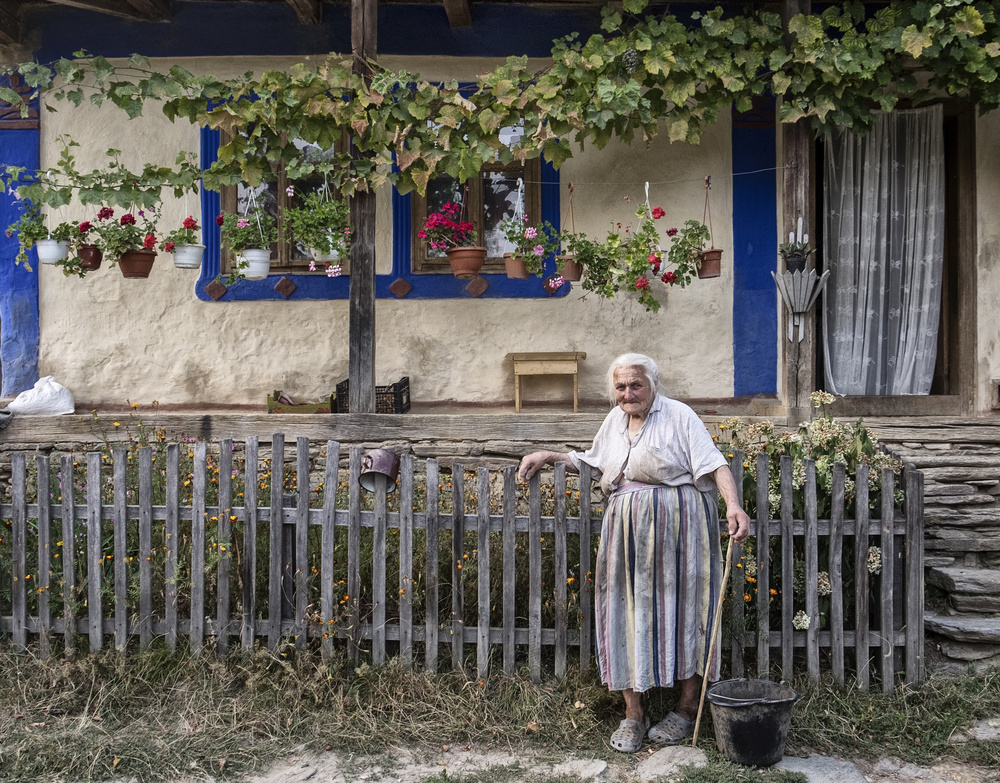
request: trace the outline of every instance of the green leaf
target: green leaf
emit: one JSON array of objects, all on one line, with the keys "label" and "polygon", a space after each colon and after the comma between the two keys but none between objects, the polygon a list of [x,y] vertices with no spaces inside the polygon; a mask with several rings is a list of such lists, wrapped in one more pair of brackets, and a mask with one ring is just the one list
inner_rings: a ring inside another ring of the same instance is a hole
[{"label": "green leaf", "polygon": [[919,58],[923,51],[927,48],[931,46],[933,42],[931,34],[925,31],[919,31],[914,24],[904,28],[901,38],[901,44],[904,50],[914,57]]}]

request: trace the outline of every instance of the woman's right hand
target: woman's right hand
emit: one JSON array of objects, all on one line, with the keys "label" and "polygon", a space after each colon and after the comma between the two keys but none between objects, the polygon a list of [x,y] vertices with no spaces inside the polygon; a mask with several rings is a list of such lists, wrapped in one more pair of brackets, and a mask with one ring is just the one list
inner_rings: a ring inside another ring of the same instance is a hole
[{"label": "woman's right hand", "polygon": [[518,472],[518,480],[524,482],[528,480],[545,465],[548,464],[554,453],[546,451],[539,451],[524,456],[521,461]]}]

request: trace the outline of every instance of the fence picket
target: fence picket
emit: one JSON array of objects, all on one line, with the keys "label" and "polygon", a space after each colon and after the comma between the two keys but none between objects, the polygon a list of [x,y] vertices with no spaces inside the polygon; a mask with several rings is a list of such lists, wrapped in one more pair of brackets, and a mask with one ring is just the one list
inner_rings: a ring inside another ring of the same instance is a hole
[{"label": "fence picket", "polygon": [[805,474],[805,594],[806,614],[809,619],[809,625],[806,632],[807,671],[811,680],[817,682],[819,678],[819,644],[818,637],[820,622],[818,600],[818,536],[816,468],[814,460],[804,460]]},{"label": "fence picket", "polygon": [[869,470],[867,465],[859,465],[856,474],[856,497],[855,556],[856,560],[855,615],[856,665],[859,689],[868,690],[870,681],[869,586],[868,555],[869,543]]},{"label": "fence picket", "polygon": [[924,534],[923,521],[923,474],[908,463],[904,469],[905,503],[905,513],[906,607],[905,611],[906,645],[906,664],[905,677],[908,682],[919,684],[924,682],[924,563],[922,542]]},{"label": "fence picket", "polygon": [[50,553],[51,531],[51,485],[50,460],[47,455],[37,455],[36,460],[36,470],[38,494],[37,541],[38,583],[37,587],[39,628],[39,657],[44,660],[50,656],[50,640],[52,629],[52,621],[49,595],[52,579]]},{"label": "fence picket", "polygon": [[153,479],[152,448],[148,446],[141,446],[138,452],[139,508],[138,531],[139,575],[139,607],[138,628],[140,649],[147,649],[152,641],[153,604],[152,597],[152,560],[155,555],[152,543],[152,526],[153,506],[152,483]]},{"label": "fence picket", "polygon": [[757,617],[757,669],[758,677],[766,679],[770,677],[770,604],[771,600],[770,587],[770,547],[769,540],[770,518],[768,489],[769,485],[769,457],[764,451],[757,455],[757,494],[756,547],[755,555],[758,584]]},{"label": "fence picket", "polygon": [[451,596],[452,600],[451,615],[451,632],[452,666],[455,670],[462,670],[464,662],[464,594],[463,571],[465,527],[464,494],[464,472],[462,464],[455,462],[452,468],[452,499]]},{"label": "fence picket", "polygon": [[241,632],[241,645],[244,650],[250,649],[255,642],[257,634],[256,588],[257,584],[257,537],[258,513],[259,449],[259,438],[252,436],[245,441],[244,483],[244,522],[242,578],[242,596],[243,610]]},{"label": "fence picket", "polygon": [[340,444],[331,440],[326,443],[326,466],[323,484],[324,492],[324,502],[321,520],[321,552],[320,556],[321,602],[322,639],[321,652],[324,660],[330,660],[334,651],[335,617],[336,607],[334,595],[335,575],[334,560],[336,512],[340,450]]},{"label": "fence picket", "polygon": [[387,479],[385,475],[378,473],[373,476],[374,486],[374,516],[372,558],[372,652],[374,666],[382,665],[386,659],[386,557],[387,515]]},{"label": "fence picket", "polygon": [[480,680],[485,679],[488,673],[491,618],[490,569],[491,564],[490,553],[490,488],[489,471],[483,467],[477,469],[477,494],[478,506],[477,529],[478,536],[477,565],[478,593],[477,662],[477,676]]},{"label": "fence picket", "polygon": [[413,550],[414,460],[411,454],[400,455],[398,550],[399,550],[399,654],[405,668],[411,668],[413,660]]},{"label": "fence picket", "polygon": [[360,539],[361,517],[361,495],[362,489],[357,479],[361,472],[362,450],[360,446],[352,446],[349,451],[349,500],[348,545],[347,549],[348,559],[347,582],[348,588],[346,602],[349,620],[349,626],[353,642],[352,653],[356,661],[360,650],[361,631],[360,604]]},{"label": "fence picket", "polygon": [[536,472],[529,481],[529,518],[528,522],[529,582],[529,603],[528,608],[529,674],[533,682],[539,682],[541,678],[541,571],[542,567],[541,550],[541,493],[540,472]]},{"label": "fence picket", "polygon": [[284,447],[284,436],[279,433],[272,436],[270,471],[269,567],[268,598],[268,616],[265,622],[269,649],[276,650],[281,639],[282,601],[282,571],[286,561],[283,549],[283,523]]},{"label": "fence picket", "polygon": [[59,486],[61,495],[62,539],[60,558],[62,566],[64,631],[66,653],[72,653],[76,643],[76,595],[77,591],[76,576],[75,515],[76,507],[73,489],[75,482],[74,461],[72,455],[63,455],[60,462]]},{"label": "fence picket", "polygon": [[782,454],[780,461],[781,517],[782,581],[781,580],[782,608],[781,641],[782,679],[791,680],[793,671],[794,563],[792,457]]},{"label": "fence picket", "polygon": [[[744,592],[748,585],[747,578],[748,574],[743,545],[731,542],[730,546],[736,545],[733,555],[733,562],[743,567],[734,571],[730,591],[732,600],[731,615],[732,642],[731,647],[731,673],[734,678],[744,677],[745,619],[744,602]],[[730,461],[730,468],[734,478],[739,506],[743,509],[743,452],[735,450]],[[729,529],[724,518],[722,522],[723,529]]]},{"label": "fence picket", "polygon": [[117,651],[123,651],[126,645],[128,632],[127,585],[127,546],[126,542],[127,508],[127,450],[123,447],[115,447],[113,451],[112,465],[113,473],[113,563],[114,585],[114,644]]},{"label": "fence picket", "polygon": [[[100,651],[103,646],[102,571],[102,550],[101,456],[100,452],[89,452],[87,456],[87,546],[88,596],[88,623],[90,652]],[[15,644],[17,643],[15,630]]]},{"label": "fence picket", "polygon": [[307,608],[310,603],[308,591],[308,546],[309,500],[310,489],[309,474],[310,457],[308,437],[297,437],[296,483],[297,495],[295,526],[294,611],[292,634],[297,650],[305,650],[308,636],[309,622],[307,615]]},{"label": "fence picket", "polygon": [[842,463],[836,463],[833,468],[828,563],[828,570],[831,593],[830,616],[832,677],[837,685],[843,685],[845,681],[843,582],[843,529],[845,509],[846,466]]},{"label": "fence picket", "polygon": [[219,654],[224,655],[228,652],[230,639],[230,580],[232,540],[232,493],[233,443],[231,439],[223,439],[220,443],[219,452],[218,511],[218,535],[219,557],[217,565],[216,614],[216,643]]},{"label": "fence picket", "polygon": [[560,678],[565,675],[567,662],[567,543],[568,528],[566,517],[566,465],[562,462],[556,462],[554,472],[554,486],[555,502],[553,528],[555,555],[554,573],[555,629],[555,675]]},{"label": "fence picket", "polygon": [[12,639],[15,650],[24,651],[27,647],[27,584],[29,580],[27,572],[27,547],[26,543],[27,519],[26,455],[22,452],[15,452],[12,456],[12,525],[11,534],[13,563],[12,564]]},{"label": "fence picket", "polygon": [[207,456],[207,442],[198,440],[194,445],[194,461],[192,469],[191,526],[191,603],[189,641],[192,652],[197,655],[203,647],[205,631],[205,608],[206,604],[205,583],[206,503],[205,499]]},{"label": "fence picket", "polygon": [[436,672],[438,664],[439,632],[439,548],[440,500],[439,467],[436,459],[428,459],[426,463],[427,499],[427,507],[425,527],[425,667],[432,672]]},{"label": "fence picket", "polygon": [[517,469],[513,466],[508,466],[503,469],[503,496],[504,500],[502,528],[503,544],[503,605],[502,628],[503,672],[511,677],[515,670],[515,584],[516,572],[515,568],[516,534],[515,503],[516,491],[515,482]]},{"label": "fence picket", "polygon": [[593,632],[592,597],[593,593],[591,587],[593,577],[591,565],[592,534],[591,507],[591,492],[592,470],[589,464],[581,461],[580,470],[580,501],[579,572],[578,579],[580,602],[580,668],[586,672],[590,664]]},{"label": "fence picket", "polygon": [[888,695],[892,693],[894,686],[894,587],[893,570],[889,566],[895,564],[895,551],[894,532],[895,510],[894,502],[895,476],[891,468],[882,469],[880,542],[882,568],[880,577],[881,613],[880,623],[882,692]]},{"label": "fence picket", "polygon": [[[179,444],[171,444],[167,446],[166,459],[165,496],[166,500],[165,519],[165,603],[165,617],[166,623],[165,638],[168,651],[173,652],[177,649],[178,634],[179,554]],[[90,469],[88,465],[88,486]]]}]

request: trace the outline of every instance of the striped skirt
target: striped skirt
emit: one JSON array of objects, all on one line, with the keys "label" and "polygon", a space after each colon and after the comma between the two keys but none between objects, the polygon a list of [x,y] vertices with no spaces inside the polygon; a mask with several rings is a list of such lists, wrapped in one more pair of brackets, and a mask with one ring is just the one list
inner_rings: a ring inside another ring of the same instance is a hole
[{"label": "striped skirt", "polygon": [[[598,663],[602,680],[612,691],[627,689],[643,692],[655,687],[672,687],[675,681],[704,673],[722,577],[718,511],[714,493],[701,493],[693,484],[676,487],[630,483],[617,490],[609,500],[602,527],[595,582]],[[717,650],[708,669],[710,681],[719,679],[719,655]]]}]

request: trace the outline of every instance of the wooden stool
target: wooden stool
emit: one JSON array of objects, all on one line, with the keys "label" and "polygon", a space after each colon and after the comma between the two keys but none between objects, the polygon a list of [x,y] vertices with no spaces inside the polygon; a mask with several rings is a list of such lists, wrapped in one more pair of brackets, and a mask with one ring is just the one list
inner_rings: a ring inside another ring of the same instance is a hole
[{"label": "wooden stool", "polygon": [[515,412],[521,412],[521,377],[525,375],[573,375],[573,411],[578,412],[578,361],[586,359],[586,352],[534,352],[532,353],[508,353],[506,358],[513,361],[515,390]]}]

